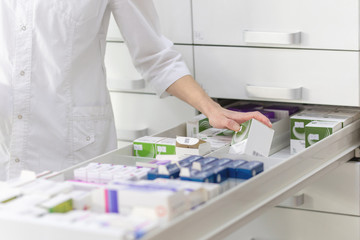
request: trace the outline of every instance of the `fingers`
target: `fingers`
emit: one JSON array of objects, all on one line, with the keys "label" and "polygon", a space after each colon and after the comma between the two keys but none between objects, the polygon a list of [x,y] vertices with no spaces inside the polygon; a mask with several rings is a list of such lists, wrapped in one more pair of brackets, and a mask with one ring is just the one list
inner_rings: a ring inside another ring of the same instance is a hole
[{"label": "fingers", "polygon": [[246,113],[250,115],[250,117],[255,119],[261,122],[270,128],[272,127],[272,125],[269,119],[265,116],[259,112],[248,112],[250,113]]},{"label": "fingers", "polygon": [[238,123],[235,121],[231,119],[227,119],[225,127],[228,129],[232,130],[237,132],[238,131],[240,130],[240,126],[239,123]]},{"label": "fingers", "polygon": [[259,112],[250,112],[244,113],[240,112],[228,111],[226,115],[227,115],[227,117],[239,123],[242,123],[247,121],[251,119],[255,119],[261,122],[267,126],[271,128],[272,126],[272,125],[269,119],[265,116]]}]

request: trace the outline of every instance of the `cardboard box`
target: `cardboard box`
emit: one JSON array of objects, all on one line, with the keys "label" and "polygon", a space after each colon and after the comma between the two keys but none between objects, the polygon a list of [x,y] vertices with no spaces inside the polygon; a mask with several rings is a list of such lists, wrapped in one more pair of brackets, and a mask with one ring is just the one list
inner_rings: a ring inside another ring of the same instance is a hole
[{"label": "cardboard box", "polygon": [[156,148],[156,143],[164,139],[165,138],[159,137],[144,136],[133,141],[133,144],[134,156],[142,157],[155,158],[156,156],[157,151]]},{"label": "cardboard box", "polygon": [[231,147],[229,153],[234,154],[244,154],[256,156],[269,156],[273,138],[274,136],[274,130],[268,127],[255,119],[252,119],[240,125],[241,126],[240,131],[234,134]]},{"label": "cardboard box", "polygon": [[335,132],[341,129],[341,122],[332,122],[334,121],[329,122],[323,121],[312,121],[305,126],[305,146],[306,148],[329,136]]},{"label": "cardboard box", "polygon": [[177,137],[176,140],[176,153],[178,157],[178,159],[182,159],[189,156],[194,155],[204,155],[210,153],[211,149],[211,147],[210,143],[204,141],[196,138],[184,137]]},{"label": "cardboard box", "polygon": [[197,138],[199,133],[207,129],[211,128],[211,125],[209,124],[209,120],[205,115],[201,114],[199,115],[188,121],[187,121],[186,125],[187,137]]}]

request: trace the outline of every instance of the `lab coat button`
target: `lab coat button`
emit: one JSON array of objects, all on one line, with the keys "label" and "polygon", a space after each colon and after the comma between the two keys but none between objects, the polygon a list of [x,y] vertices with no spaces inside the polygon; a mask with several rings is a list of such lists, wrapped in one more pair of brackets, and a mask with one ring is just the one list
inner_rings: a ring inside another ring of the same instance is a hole
[{"label": "lab coat button", "polygon": [[20,159],[16,158],[15,161],[17,163],[21,162],[20,161]]},{"label": "lab coat button", "polygon": [[18,115],[18,119],[22,119],[24,117],[22,115]]},{"label": "lab coat button", "polygon": [[87,136],[86,139],[86,141],[90,141],[91,137],[90,139],[90,136]]},{"label": "lab coat button", "polygon": [[26,31],[27,29],[27,28],[24,24],[21,28],[22,31]]},{"label": "lab coat button", "polygon": [[25,71],[21,71],[20,74],[22,76],[26,75],[25,74]]}]

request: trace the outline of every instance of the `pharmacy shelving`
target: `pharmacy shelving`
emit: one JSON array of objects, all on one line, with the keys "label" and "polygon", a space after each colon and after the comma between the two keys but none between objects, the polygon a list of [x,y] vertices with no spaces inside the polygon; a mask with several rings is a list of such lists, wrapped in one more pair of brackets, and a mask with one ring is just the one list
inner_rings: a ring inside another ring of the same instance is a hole
[{"label": "pharmacy shelving", "polygon": [[[143,239],[222,239],[229,235],[282,202],[310,184],[315,182],[327,173],[338,167],[355,156],[355,151],[360,145],[360,119],[338,132],[298,154],[291,156],[287,147],[267,158],[257,157],[251,157],[251,160],[262,160],[266,166],[264,172],[213,199],[194,210],[186,213],[163,225],[146,235]],[[94,239],[101,237],[105,239],[118,239],[116,233],[106,232],[94,232],[90,229],[78,229],[65,225],[56,225],[28,219],[15,219],[0,217],[0,224],[3,236],[11,236],[11,239],[23,239],[22,236],[35,237],[41,232],[45,238],[51,234],[57,239],[67,238],[72,239],[78,238]],[[110,163],[134,165],[136,161],[147,161],[151,159],[132,157],[132,147],[128,146],[82,163],[60,172],[50,174],[45,178],[57,181],[62,181],[73,178],[73,169],[84,166],[91,162]],[[180,125],[156,135],[166,137],[172,137],[185,134],[185,124]],[[212,156],[238,158],[240,157],[227,154],[228,146],[211,153]],[[14,233],[14,227],[21,227],[21,231]],[[358,217],[352,218],[358,222]],[[245,159],[250,157],[240,156]]]}]

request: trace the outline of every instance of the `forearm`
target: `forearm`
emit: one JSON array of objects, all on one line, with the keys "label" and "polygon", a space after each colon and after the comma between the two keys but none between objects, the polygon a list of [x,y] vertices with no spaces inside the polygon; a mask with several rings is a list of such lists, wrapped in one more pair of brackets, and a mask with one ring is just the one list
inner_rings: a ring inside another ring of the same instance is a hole
[{"label": "forearm", "polygon": [[186,102],[204,114],[209,117],[214,110],[221,107],[209,97],[201,87],[193,78],[192,76],[188,75],[181,78],[171,85],[166,91],[171,94]]}]

